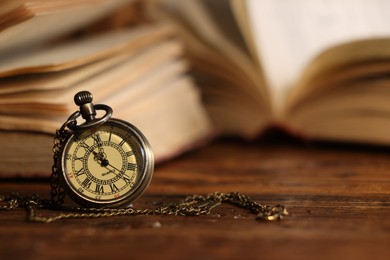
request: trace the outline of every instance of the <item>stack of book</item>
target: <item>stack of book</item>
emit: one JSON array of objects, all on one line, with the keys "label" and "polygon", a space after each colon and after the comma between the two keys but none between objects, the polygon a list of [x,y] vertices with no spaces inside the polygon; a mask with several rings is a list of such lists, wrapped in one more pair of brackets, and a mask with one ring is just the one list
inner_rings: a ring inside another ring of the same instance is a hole
[{"label": "stack of book", "polygon": [[202,105],[199,91],[187,75],[188,64],[182,57],[183,49],[172,27],[163,23],[153,24],[143,24],[81,37],[63,37],[62,41],[57,38],[78,29],[83,28],[129,2],[124,0],[96,0],[66,1],[21,0],[0,2],[0,171],[0,177],[16,176],[33,177],[37,176],[46,177],[51,174],[53,139],[55,132],[78,107],[72,102],[74,94],[82,90],[89,90],[94,96],[94,104],[106,104],[112,107],[114,112],[113,117],[128,121],[137,126],[146,136],[150,142],[157,161],[169,158],[205,140],[212,132],[211,123]]}]

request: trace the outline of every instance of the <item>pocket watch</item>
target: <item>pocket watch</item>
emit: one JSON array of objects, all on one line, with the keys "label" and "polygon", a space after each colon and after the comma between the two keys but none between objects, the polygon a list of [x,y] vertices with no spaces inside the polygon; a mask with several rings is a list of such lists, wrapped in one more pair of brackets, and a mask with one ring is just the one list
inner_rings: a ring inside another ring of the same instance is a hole
[{"label": "pocket watch", "polygon": [[[52,199],[54,193],[63,193],[67,195],[75,202],[81,206],[91,208],[115,208],[128,206],[136,199],[142,195],[147,188],[152,178],[154,163],[153,153],[145,136],[133,125],[125,121],[111,117],[113,112],[110,106],[99,104],[94,105],[92,94],[87,91],[81,91],[75,95],[74,100],[80,109],[73,113],[57,133],[57,144],[54,149],[55,154],[54,158],[55,162],[52,175]],[[105,110],[103,117],[97,118],[97,110]],[[78,124],[81,117],[85,119],[84,123]],[[54,180],[58,182],[59,187],[53,186]]]}]

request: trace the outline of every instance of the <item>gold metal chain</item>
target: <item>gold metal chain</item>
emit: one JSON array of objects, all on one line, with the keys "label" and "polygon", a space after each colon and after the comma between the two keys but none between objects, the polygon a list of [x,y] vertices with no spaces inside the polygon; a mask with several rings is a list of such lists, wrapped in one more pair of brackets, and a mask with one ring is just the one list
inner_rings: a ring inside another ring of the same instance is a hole
[{"label": "gold metal chain", "polygon": [[53,149],[52,147],[53,155],[53,160],[52,171],[50,180],[51,186],[51,190],[50,194],[52,207],[56,206],[59,207],[64,203],[65,193],[59,182],[59,177],[60,165],[58,165],[58,159],[60,155],[61,150],[65,142],[70,135],[71,131],[67,129],[69,125],[77,123],[73,120],[67,120],[61,127],[60,129],[56,131],[56,134],[53,140]]},{"label": "gold metal chain", "polygon": [[[18,208],[25,208],[27,213],[26,220],[32,222],[41,222],[48,223],[62,219],[79,218],[97,218],[117,216],[148,215],[165,215],[188,216],[196,216],[209,214],[213,208],[223,203],[228,203],[247,210],[251,213],[256,215],[256,219],[270,221],[283,219],[288,213],[286,209],[283,205],[269,206],[265,206],[253,201],[247,196],[237,192],[223,193],[216,192],[205,196],[197,195],[189,196],[182,201],[168,203],[155,209],[148,209],[122,208],[118,209],[104,208],[79,208],[53,207],[50,201],[41,200],[38,195],[28,196],[21,196],[17,194],[10,194],[6,196],[0,196],[0,210],[10,210]],[[40,216],[37,209],[52,209],[61,210],[62,212],[58,214],[50,216]]]}]

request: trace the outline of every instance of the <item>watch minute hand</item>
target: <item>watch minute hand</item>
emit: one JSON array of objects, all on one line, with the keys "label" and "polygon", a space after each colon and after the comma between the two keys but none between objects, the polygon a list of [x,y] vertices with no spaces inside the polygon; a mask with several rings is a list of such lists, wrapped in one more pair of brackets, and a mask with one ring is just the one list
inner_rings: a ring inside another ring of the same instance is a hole
[{"label": "watch minute hand", "polygon": [[112,171],[116,176],[118,174],[115,171],[118,171],[118,173],[121,173],[121,170],[120,170],[111,164],[109,162],[107,159],[104,159],[102,162],[102,166],[109,170],[110,170],[109,168],[110,166],[113,170],[114,168],[114,171]]}]

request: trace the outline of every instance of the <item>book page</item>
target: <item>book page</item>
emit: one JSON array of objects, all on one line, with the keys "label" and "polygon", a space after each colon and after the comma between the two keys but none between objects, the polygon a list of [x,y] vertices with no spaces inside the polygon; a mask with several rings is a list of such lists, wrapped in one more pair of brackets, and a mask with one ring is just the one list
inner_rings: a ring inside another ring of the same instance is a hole
[{"label": "book page", "polygon": [[320,0],[297,0],[293,1],[273,0],[246,0],[250,23],[252,27],[254,38],[265,73],[268,82],[272,89],[273,99],[276,107],[280,107],[289,89],[300,76],[305,68],[314,57],[324,50],[333,46],[348,42],[375,37],[385,37],[390,35],[390,1],[380,0],[347,0],[343,1],[333,0],[324,1]]},{"label": "book page", "polygon": [[210,15],[216,27],[226,38],[230,42],[239,48],[243,53],[243,55],[246,55],[252,58],[242,34],[241,30],[238,25],[234,15],[233,10],[230,5],[230,2],[225,0],[215,0],[211,1],[207,0],[201,0],[202,5],[206,7],[207,11]]},{"label": "book page", "polygon": [[158,42],[160,39],[172,36],[173,32],[171,26],[161,25],[148,25],[140,26],[135,29],[129,28],[108,33],[96,35],[82,40],[75,40],[50,47],[36,49],[29,52],[21,52],[16,55],[10,55],[6,57],[2,57],[2,63],[0,63],[0,76],[12,76],[16,74],[55,71],[77,67],[118,53],[124,51],[128,51],[139,48],[152,42]]},{"label": "book page", "polygon": [[133,53],[126,53],[121,55],[116,55],[106,59],[81,66],[65,70],[55,71],[56,72],[40,73],[19,75],[12,77],[1,78],[0,83],[0,95],[7,94],[12,94],[27,91],[47,90],[64,89],[74,85],[86,79],[102,73],[119,64],[127,59],[130,59]]},{"label": "book page", "polygon": [[100,18],[124,4],[127,0],[113,0],[98,2],[94,1],[89,3],[81,1],[81,4],[64,3],[48,1],[27,2],[24,6],[20,7],[20,12],[16,11],[10,11],[5,28],[1,28],[0,41],[0,55],[8,55],[11,50],[30,48],[32,46],[36,46],[46,41],[63,35],[83,26],[87,25]]}]

